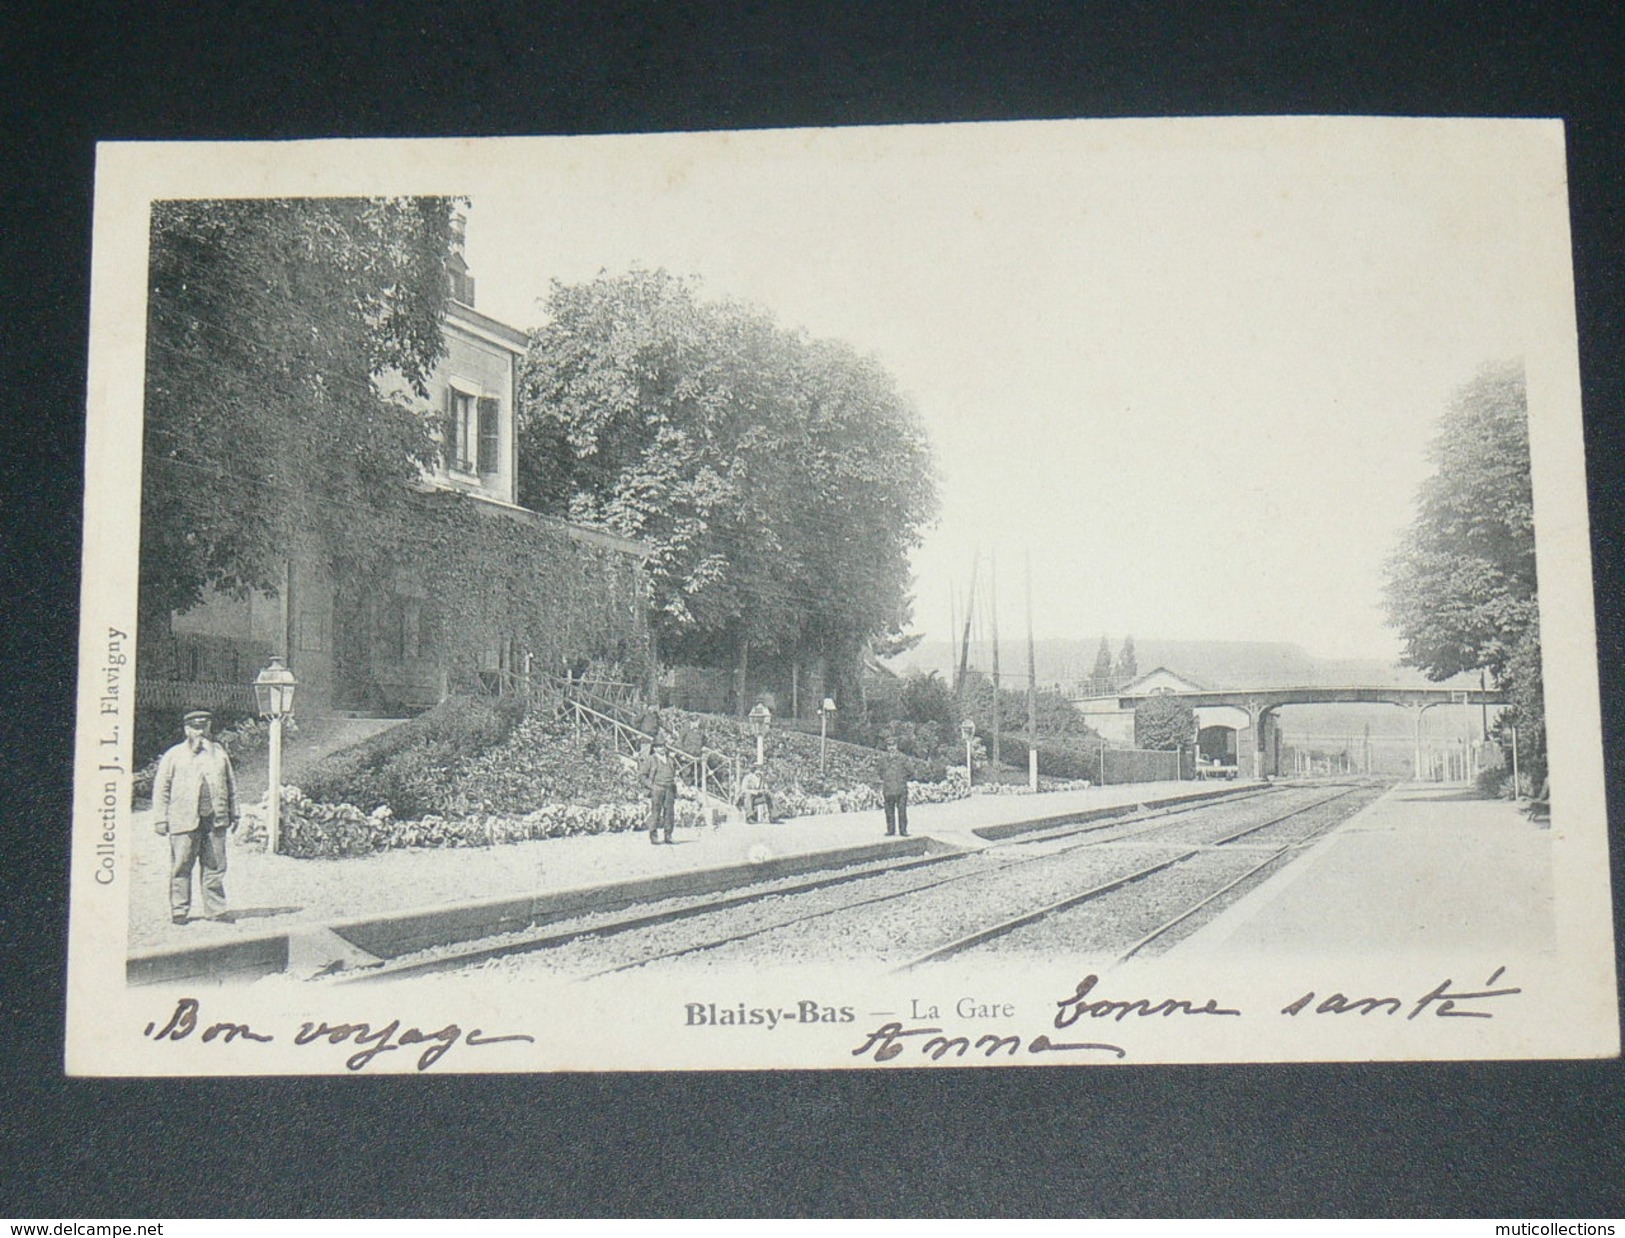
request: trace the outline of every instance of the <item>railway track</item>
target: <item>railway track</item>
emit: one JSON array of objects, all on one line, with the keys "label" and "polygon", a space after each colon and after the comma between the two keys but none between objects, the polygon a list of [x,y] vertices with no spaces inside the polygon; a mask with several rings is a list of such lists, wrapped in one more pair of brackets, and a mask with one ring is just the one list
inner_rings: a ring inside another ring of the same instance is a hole
[{"label": "railway track", "polygon": [[[1214,847],[1232,844],[1285,822],[1325,808],[1362,790],[1361,786],[1353,786],[1254,825],[1238,830],[1204,847],[1196,847],[1032,910],[987,926],[910,960],[894,970],[901,972],[960,955],[1088,903],[1097,902],[1197,858]],[[1116,955],[1116,962],[1126,961],[1284,858],[1316,840],[1346,817],[1330,820],[1306,838],[1284,842],[1267,851],[1265,858],[1164,920]]]},{"label": "railway track", "polygon": [[[1273,790],[1087,823],[1066,823],[1038,832],[1014,836],[975,853],[954,853],[867,864],[811,878],[787,878],[717,895],[673,899],[621,911],[582,915],[525,931],[406,956],[374,969],[333,977],[328,982],[355,983],[450,971],[543,969],[586,978],[690,960],[723,960],[748,965],[754,956],[826,961],[874,952],[862,948],[864,918],[910,918],[910,908],[959,910],[1001,900],[991,892],[1014,888],[1019,899],[1064,880],[1076,867],[1121,869],[1121,853],[1150,847],[1169,853],[1077,889],[1076,880],[1061,897],[1044,897],[1036,912],[1030,897],[1022,910],[968,932],[939,933],[932,948],[901,959],[903,969],[997,941],[1025,927],[1267,831],[1359,789],[1345,786],[1329,796],[1301,789]],[[1260,800],[1275,805],[1280,799],[1313,801],[1252,821]],[[1260,872],[1296,845],[1289,840],[1251,871]],[[826,954],[815,944],[820,935],[830,938]]]}]

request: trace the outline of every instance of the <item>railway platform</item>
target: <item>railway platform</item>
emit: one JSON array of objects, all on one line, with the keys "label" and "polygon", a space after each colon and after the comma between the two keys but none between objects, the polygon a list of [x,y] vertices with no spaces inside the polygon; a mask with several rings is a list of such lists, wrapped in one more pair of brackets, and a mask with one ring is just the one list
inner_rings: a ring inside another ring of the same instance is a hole
[{"label": "railway platform", "polygon": [[643,832],[578,836],[476,848],[394,851],[350,859],[306,861],[236,847],[230,851],[226,890],[232,911],[226,921],[171,925],[167,905],[167,842],[152,832],[149,812],[135,813],[129,949],[132,979],[208,974],[231,959],[290,960],[307,950],[343,952],[333,933],[346,941],[415,938],[457,925],[504,925],[531,904],[662,897],[677,889],[723,888],[773,872],[810,871],[873,856],[985,845],[980,832],[1009,833],[1048,818],[1114,813],[1142,805],[1228,795],[1255,785],[1159,782],[1027,795],[980,795],[943,804],[911,805],[909,838],[888,838],[879,810],[798,818],[771,824],[725,820],[721,825],[678,828],[673,845],[651,845]]},{"label": "railway platform", "polygon": [[1394,957],[1414,952],[1513,950],[1538,953],[1555,950],[1550,828],[1530,821],[1512,802],[1478,799],[1462,788],[1410,783],[1399,785],[1320,841],[1300,860],[1254,890],[1175,947],[1175,953],[1244,958],[1278,958],[1292,955]]}]

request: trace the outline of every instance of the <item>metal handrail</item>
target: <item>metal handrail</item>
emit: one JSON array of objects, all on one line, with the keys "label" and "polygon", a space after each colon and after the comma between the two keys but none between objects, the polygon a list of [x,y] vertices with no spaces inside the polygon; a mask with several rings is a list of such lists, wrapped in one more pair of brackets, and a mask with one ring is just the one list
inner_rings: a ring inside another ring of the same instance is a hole
[{"label": "metal handrail", "polygon": [[605,705],[617,708],[634,704],[642,697],[639,685],[622,681],[602,679],[574,678],[567,675],[549,677],[560,691],[567,696],[582,694]]},{"label": "metal handrail", "polygon": [[[672,750],[677,756],[677,772],[680,779],[686,776],[687,784],[705,797],[723,803],[731,803],[731,794],[727,797],[716,796],[709,788],[711,765],[718,761],[729,773],[726,786],[736,788],[740,780],[738,757],[714,748],[705,747],[697,754],[691,754],[673,745]],[[570,699],[568,703],[575,722],[593,725],[599,729],[608,729],[613,733],[617,755],[622,753],[622,741],[626,744],[625,756],[634,756],[641,741],[652,741],[654,736],[578,700]]]}]

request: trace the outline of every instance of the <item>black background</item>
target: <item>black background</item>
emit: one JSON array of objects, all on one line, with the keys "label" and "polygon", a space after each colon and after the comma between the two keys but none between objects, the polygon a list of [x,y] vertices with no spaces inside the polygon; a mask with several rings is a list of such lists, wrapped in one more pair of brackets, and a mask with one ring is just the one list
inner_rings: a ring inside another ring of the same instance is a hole
[{"label": "black background", "polygon": [[[1625,1215],[1625,1073],[1618,1062],[471,1077],[106,1081],[64,1079],[61,1054],[93,143],[98,140],[593,133],[1018,118],[1241,113],[1560,116],[1566,118],[1611,809],[1619,820],[1622,639],[1619,563],[1625,260],[1620,6],[1541,4],[1121,4],[733,6],[397,5],[360,4],[191,6],[172,16],[150,6],[13,4],[1,19],[4,215],[4,603],[0,695],[3,998],[0,1003],[0,1215],[18,1218],[317,1215],[1418,1215],[1572,1217]],[[1612,861],[1616,909],[1624,887],[1618,834]]]}]

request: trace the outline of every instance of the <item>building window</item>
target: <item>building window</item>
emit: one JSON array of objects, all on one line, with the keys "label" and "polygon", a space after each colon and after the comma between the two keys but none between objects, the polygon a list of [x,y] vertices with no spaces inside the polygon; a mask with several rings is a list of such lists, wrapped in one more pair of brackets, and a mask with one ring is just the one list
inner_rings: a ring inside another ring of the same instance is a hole
[{"label": "building window", "polygon": [[500,443],[499,432],[499,401],[493,398],[480,398],[478,402],[478,424],[477,469],[483,477],[499,472]]},{"label": "building window", "polygon": [[448,470],[470,473],[474,471],[472,456],[477,432],[476,419],[477,397],[453,388],[449,391],[448,422],[445,434]]},{"label": "building window", "polygon": [[381,608],[379,631],[380,650],[390,661],[401,662],[418,659],[423,656],[422,615],[421,603],[417,599],[390,597]]},{"label": "building window", "polygon": [[453,387],[448,394],[448,414],[445,435],[448,469],[468,474],[493,475],[500,472],[500,402],[497,398],[479,397]]},{"label": "building window", "polygon": [[451,298],[471,307],[475,304],[476,280],[467,273],[467,268],[459,266],[451,266],[448,272]]}]

